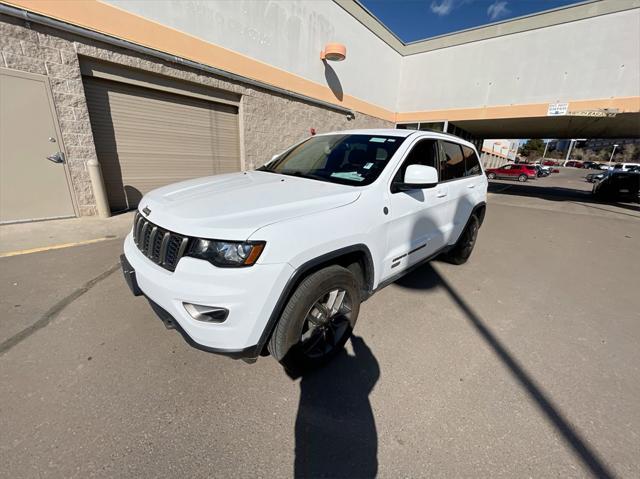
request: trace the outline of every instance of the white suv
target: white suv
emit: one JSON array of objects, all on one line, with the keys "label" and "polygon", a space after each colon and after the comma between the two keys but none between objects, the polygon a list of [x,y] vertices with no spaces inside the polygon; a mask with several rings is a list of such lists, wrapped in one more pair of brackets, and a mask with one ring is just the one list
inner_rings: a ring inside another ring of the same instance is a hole
[{"label": "white suv", "polygon": [[465,263],[472,251],[486,208],[487,182],[473,144],[442,133],[391,129],[342,131],[314,136],[288,149],[257,170],[191,180],[153,190],[142,199],[132,230],[125,240],[122,261],[125,277],[134,294],[145,296],[168,328],[177,328],[190,344],[201,349],[251,361],[269,352],[287,367],[306,368],[322,363],[342,348],[355,326],[361,301],[410,270],[440,254],[455,264]]}]

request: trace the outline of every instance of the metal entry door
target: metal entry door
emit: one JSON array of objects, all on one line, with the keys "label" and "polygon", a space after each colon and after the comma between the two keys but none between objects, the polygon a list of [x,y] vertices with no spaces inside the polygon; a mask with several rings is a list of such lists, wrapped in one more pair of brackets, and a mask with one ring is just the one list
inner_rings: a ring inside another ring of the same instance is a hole
[{"label": "metal entry door", "polygon": [[58,133],[57,124],[48,79],[44,76],[4,69],[0,69],[0,223],[41,219],[71,217],[75,215],[64,159],[64,154]]}]

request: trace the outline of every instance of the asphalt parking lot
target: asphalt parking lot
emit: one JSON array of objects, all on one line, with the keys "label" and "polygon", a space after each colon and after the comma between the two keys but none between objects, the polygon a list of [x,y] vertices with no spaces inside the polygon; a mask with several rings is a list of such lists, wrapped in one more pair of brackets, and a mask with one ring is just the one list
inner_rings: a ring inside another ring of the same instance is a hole
[{"label": "asphalt parking lot", "polygon": [[522,185],[503,181],[491,183],[487,216],[470,262],[460,267],[434,261],[379,292],[362,306],[354,343],[329,366],[301,379],[290,379],[270,357],[251,365],[191,349],[176,332],[166,330],[142,298],[132,297],[115,266],[121,247],[121,239],[0,259],[0,425],[1,477],[284,477],[297,476],[356,477],[535,477],[640,477],[640,210],[635,205],[604,205],[591,202],[580,170],[566,169],[557,175]]}]

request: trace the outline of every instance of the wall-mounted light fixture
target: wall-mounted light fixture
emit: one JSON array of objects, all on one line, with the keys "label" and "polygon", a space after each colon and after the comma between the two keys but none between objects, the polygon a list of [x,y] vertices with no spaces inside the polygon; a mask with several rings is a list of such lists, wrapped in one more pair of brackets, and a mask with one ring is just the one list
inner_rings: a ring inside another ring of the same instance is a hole
[{"label": "wall-mounted light fixture", "polygon": [[320,56],[321,60],[326,61],[341,61],[345,60],[346,56],[346,49],[345,45],[338,43],[327,43],[324,48],[321,52]]}]

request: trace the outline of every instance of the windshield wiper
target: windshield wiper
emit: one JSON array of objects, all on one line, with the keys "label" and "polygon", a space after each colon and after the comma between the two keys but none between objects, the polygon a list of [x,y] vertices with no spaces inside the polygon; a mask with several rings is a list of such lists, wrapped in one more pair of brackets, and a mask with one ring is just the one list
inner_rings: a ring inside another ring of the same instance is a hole
[{"label": "windshield wiper", "polygon": [[266,165],[264,165],[256,169],[256,171],[261,171],[288,176],[292,176],[326,182],[331,182],[327,178],[317,175],[302,172],[298,170],[288,171],[279,171],[272,169],[267,168]]},{"label": "windshield wiper", "polygon": [[305,173],[301,171],[281,171],[280,174],[310,179],[321,181],[327,181],[326,178],[316,175]]}]

